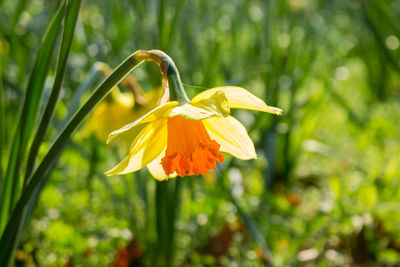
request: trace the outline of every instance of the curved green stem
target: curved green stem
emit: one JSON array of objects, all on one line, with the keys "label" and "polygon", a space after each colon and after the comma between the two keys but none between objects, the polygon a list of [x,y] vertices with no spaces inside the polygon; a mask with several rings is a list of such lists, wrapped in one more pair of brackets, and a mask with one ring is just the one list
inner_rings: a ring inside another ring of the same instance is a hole
[{"label": "curved green stem", "polygon": [[99,86],[94,92],[88,100],[75,114],[60,134],[36,170],[30,178],[24,189],[8,223],[0,242],[0,266],[8,266],[14,245],[18,242],[18,238],[23,219],[25,215],[26,207],[28,203],[33,195],[36,188],[45,177],[53,162],[64,147],[71,135],[79,126],[91,111],[111,90],[115,86],[134,68],[144,61],[136,57],[140,51],[138,51],[129,57],[111,74]]},{"label": "curved green stem", "polygon": [[153,61],[158,64],[162,77],[162,84],[164,88],[164,95],[161,101],[162,103],[169,100],[174,101],[178,101],[181,105],[185,103],[190,102],[187,96],[182,83],[180,77],[178,70],[172,59],[168,55],[163,52],[159,50],[150,50],[148,51],[139,51],[138,56],[143,59],[147,61]]},{"label": "curved green stem", "polygon": [[[154,61],[160,66],[160,70],[164,81],[169,81],[168,74],[172,75],[170,69],[175,70],[175,78],[179,79],[179,75],[173,62],[166,54],[158,50],[144,51],[139,50],[131,55],[121,64],[97,87],[93,93],[85,103],[74,115],[58,136],[53,144],[35,171],[28,179],[28,181],[17,203],[0,241],[0,266],[8,266],[13,250],[18,242],[24,220],[27,220],[26,215],[26,208],[33,197],[37,188],[46,177],[52,165],[62,151],[73,132],[78,128],[83,121],[99,102],[132,70],[144,61]],[[187,98],[185,93],[183,96]]]}]

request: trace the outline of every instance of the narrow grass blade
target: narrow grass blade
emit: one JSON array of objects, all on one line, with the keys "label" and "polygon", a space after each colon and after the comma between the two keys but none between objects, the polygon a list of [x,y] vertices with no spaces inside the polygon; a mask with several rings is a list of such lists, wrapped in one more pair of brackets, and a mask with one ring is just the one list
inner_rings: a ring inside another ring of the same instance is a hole
[{"label": "narrow grass blade", "polygon": [[[6,127],[5,120],[6,116],[5,115],[5,100],[2,77],[2,55],[0,50],[0,185],[2,185],[4,176],[3,169],[3,153],[7,150],[5,149],[6,145],[7,141],[6,142],[5,127]],[[2,191],[0,186],[0,200],[1,198],[1,191]]]},{"label": "narrow grass blade", "polygon": [[43,142],[52,119],[54,115],[55,110],[60,94],[66,70],[67,62],[73,38],[76,23],[80,7],[81,0],[73,0],[67,2],[66,13],[64,22],[62,39],[61,43],[61,47],[59,52],[57,68],[52,90],[44,112],[42,117],[32,145],[29,154],[25,176],[24,180],[24,184],[26,184],[32,172],[40,145]]},{"label": "narrow grass blade", "polygon": [[177,29],[177,25],[179,22],[181,18],[182,13],[185,1],[186,0],[179,0],[177,5],[175,9],[175,13],[169,27],[170,30],[169,31],[167,43],[167,51],[171,45],[174,42],[172,42],[175,36],[178,32],[176,29]]},{"label": "narrow grass blade", "polygon": [[165,50],[165,45],[166,47],[165,40],[166,42],[166,37],[165,32],[166,34],[165,28],[166,30],[165,23],[165,8],[166,10],[165,0],[160,0],[160,3],[158,9],[159,9],[158,18],[158,43],[159,47],[161,50]]},{"label": "narrow grass blade", "polygon": [[378,45],[381,49],[380,50],[383,55],[391,65],[397,72],[400,72],[400,64],[397,58],[388,48],[385,43],[385,39],[387,35],[392,34],[397,36],[397,38],[400,38],[400,27],[398,27],[393,16],[390,11],[385,4],[382,4],[381,1],[368,1],[363,4],[363,11],[366,23],[373,35]]},{"label": "narrow grass blade", "polygon": [[151,38],[146,30],[146,25],[145,21],[147,16],[145,15],[147,14],[146,1],[136,0],[131,0],[130,3],[132,7],[134,14],[136,18],[136,24],[138,25],[137,30],[138,28],[138,35],[141,36],[143,43],[146,47],[154,47],[152,38]]},{"label": "narrow grass blade", "polygon": [[383,1],[377,0],[372,1],[375,5],[375,10],[379,12],[381,14],[376,14],[379,19],[380,19],[384,18],[389,30],[398,37],[400,36],[400,27],[397,21],[396,21],[394,13],[389,4],[388,4]]},{"label": "narrow grass blade", "polygon": [[268,248],[264,238],[257,225],[251,217],[246,213],[245,213],[236,200],[229,189],[224,185],[226,191],[231,201],[237,209],[239,216],[242,220],[246,228],[249,232],[254,241],[259,245],[267,259],[272,259],[272,256],[269,249]]},{"label": "narrow grass blade", "polygon": [[2,190],[2,197],[0,207],[0,233],[1,233],[6,223],[9,212],[13,179],[15,171],[19,166],[16,166],[18,161],[17,158],[21,158],[25,153],[25,149],[31,136],[38,112],[45,81],[50,67],[51,56],[54,48],[64,13],[64,4],[62,4],[52,20],[47,30],[40,47],[38,53],[28,84],[26,93],[21,114],[20,115],[18,124],[11,149],[6,173]]},{"label": "narrow grass blade", "polygon": [[61,152],[72,134],[79,126],[87,116],[102,99],[133,69],[141,63],[143,59],[137,59],[136,56],[137,52],[130,56],[120,65],[101,83],[90,97],[84,104],[75,114],[66,126],[58,136],[46,155],[44,157],[38,167],[33,173],[22,193],[20,198],[14,210],[0,241],[0,266],[8,266],[10,261],[12,252],[18,242],[20,230],[25,216],[27,205],[32,198],[37,187],[46,176],[57,157]]},{"label": "narrow grass blade", "polygon": [[26,6],[28,2],[27,0],[20,0],[16,1],[16,6],[14,14],[12,18],[11,27],[12,31],[10,32],[14,32],[14,29],[17,24],[22,13],[26,8]]}]

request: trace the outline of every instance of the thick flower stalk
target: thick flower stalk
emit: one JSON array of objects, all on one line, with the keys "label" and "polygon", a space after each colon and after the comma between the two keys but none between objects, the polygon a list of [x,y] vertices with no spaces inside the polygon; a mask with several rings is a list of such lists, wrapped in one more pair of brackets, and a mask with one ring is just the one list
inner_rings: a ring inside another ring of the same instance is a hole
[{"label": "thick flower stalk", "polygon": [[233,117],[229,115],[231,108],[239,108],[266,112],[279,115],[283,113],[281,109],[269,106],[263,101],[242,88],[230,86],[213,88],[202,92],[189,101],[184,90],[177,70],[171,59],[165,54],[160,51],[144,51],[145,57],[155,61],[159,64],[163,78],[163,84],[166,91],[158,106],[137,120],[111,133],[108,138],[107,144],[116,138],[140,127],[144,127],[136,136],[130,147],[128,156],[105,174],[109,175],[122,174],[136,171],[146,166],[152,175],[159,180],[163,180],[173,177],[205,174],[216,167],[216,162],[222,163],[224,159],[222,152],[226,152],[240,159],[247,160],[257,157],[253,143],[243,125]]}]

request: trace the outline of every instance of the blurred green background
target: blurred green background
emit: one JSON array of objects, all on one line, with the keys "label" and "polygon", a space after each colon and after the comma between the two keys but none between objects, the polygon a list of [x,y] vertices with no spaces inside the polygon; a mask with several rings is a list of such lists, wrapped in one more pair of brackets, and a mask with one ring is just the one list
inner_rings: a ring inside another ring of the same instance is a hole
[{"label": "blurred green background", "polygon": [[[202,177],[187,177],[179,181],[181,193],[175,227],[173,266],[304,266],[338,266],[371,264],[396,266],[400,261],[400,2],[395,0],[288,0],[276,1],[238,0],[224,1],[198,0],[98,1],[88,0],[82,2],[76,27],[60,102],[45,144],[40,147],[39,156],[44,155],[66,118],[90,93],[103,78],[95,71],[96,62],[105,62],[113,69],[135,50],[162,49],[175,61],[187,91],[191,97],[205,89],[225,85],[234,85],[244,87],[270,104],[284,109],[283,117],[234,109],[233,114],[244,124],[255,143],[258,160],[242,161],[226,155],[226,161],[215,170]],[[72,138],[51,174],[18,247],[15,265],[20,266],[156,266],[159,250],[155,194],[156,182],[145,169],[133,174],[108,177],[102,174],[122,159],[129,145],[107,146],[95,133],[87,134],[84,126]],[[18,112],[22,104],[24,92],[44,32],[61,1],[2,1],[0,5],[0,85],[2,100],[0,179],[3,179]],[[162,84],[156,64],[144,63],[132,73],[146,93]],[[54,59],[44,94],[45,100],[49,95],[56,64]],[[176,178],[167,182],[176,184]]]}]

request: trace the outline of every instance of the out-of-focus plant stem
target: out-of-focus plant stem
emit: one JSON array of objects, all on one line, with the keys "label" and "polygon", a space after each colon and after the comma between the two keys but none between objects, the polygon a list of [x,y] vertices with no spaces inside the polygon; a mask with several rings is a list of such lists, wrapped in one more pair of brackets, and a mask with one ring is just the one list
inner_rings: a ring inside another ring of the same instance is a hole
[{"label": "out-of-focus plant stem", "polygon": [[[2,76],[2,54],[0,51],[0,185],[4,184],[3,183],[3,176],[4,178],[3,169],[3,154],[6,150],[6,145],[7,141],[6,140],[5,129],[6,125],[5,120],[6,116],[5,115],[5,103],[4,98],[5,100],[4,93],[3,83]],[[0,200],[1,198],[1,192],[2,190],[0,188]]]},{"label": "out-of-focus plant stem", "polygon": [[236,207],[238,214],[239,218],[241,219],[250,235],[259,246],[261,248],[264,258],[268,260],[268,263],[273,262],[273,258],[270,249],[269,249],[265,240],[260,230],[256,223],[249,214],[244,211],[238,201],[232,193],[227,182],[228,178],[228,171],[233,165],[234,160],[230,160],[224,168],[222,172],[219,172],[220,176],[218,183],[218,185],[228,197],[230,202]]},{"label": "out-of-focus plant stem", "polygon": [[400,38],[400,28],[396,22],[393,18],[391,13],[386,10],[387,7],[380,2],[382,1],[366,1],[368,2],[363,2],[362,9],[366,24],[373,35],[377,44],[380,48],[378,51],[385,57],[392,67],[398,72],[400,72],[400,64],[397,58],[392,54],[388,48],[385,43],[385,33],[380,29],[381,25],[380,26],[381,20],[380,21],[381,16],[385,16],[386,20],[385,20],[389,25],[391,33]]},{"label": "out-of-focus plant stem", "polygon": [[169,28],[168,38],[166,44],[166,50],[168,51],[170,47],[173,43],[175,35],[180,31],[177,30],[177,25],[179,22],[181,18],[182,12],[184,6],[185,0],[179,0],[176,6],[174,15],[170,25]]},{"label": "out-of-focus plant stem", "polygon": [[159,13],[158,14],[158,43],[161,50],[165,50],[166,45],[165,42],[166,37],[165,24],[165,8],[166,10],[165,0],[161,0],[159,1],[160,3],[158,9]]}]

